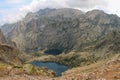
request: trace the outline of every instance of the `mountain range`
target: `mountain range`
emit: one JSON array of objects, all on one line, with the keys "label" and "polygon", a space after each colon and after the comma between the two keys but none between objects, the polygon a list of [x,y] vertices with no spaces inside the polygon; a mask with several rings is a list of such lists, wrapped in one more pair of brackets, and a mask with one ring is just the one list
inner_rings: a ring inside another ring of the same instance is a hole
[{"label": "mountain range", "polygon": [[[5,34],[6,37],[16,43],[17,47],[21,50],[27,52],[31,51],[48,50],[54,49],[59,50],[62,52],[68,52],[74,50],[80,51],[89,50],[98,50],[98,48],[100,49],[104,47],[108,47],[107,48],[105,51],[113,50],[114,52],[114,47],[117,48],[119,48],[120,47],[114,44],[119,43],[119,40],[117,40],[120,34],[119,35],[120,25],[120,19],[117,15],[109,14],[106,13],[100,10],[94,10],[86,12],[86,13],[76,9],[67,8],[55,9],[45,8],[47,9],[42,9],[37,12],[33,13],[31,12],[26,15],[24,19],[13,24],[6,24],[1,27],[1,28]],[[113,44],[112,41],[111,42],[107,42],[110,41],[107,39],[115,39],[114,41],[117,43]],[[12,28],[7,28],[10,27]],[[104,44],[105,42],[105,46]]]}]

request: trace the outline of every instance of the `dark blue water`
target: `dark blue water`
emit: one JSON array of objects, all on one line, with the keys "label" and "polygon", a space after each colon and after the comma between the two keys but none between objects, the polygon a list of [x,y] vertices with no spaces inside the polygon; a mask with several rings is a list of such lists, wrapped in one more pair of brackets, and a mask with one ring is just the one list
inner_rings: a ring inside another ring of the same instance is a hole
[{"label": "dark blue water", "polygon": [[67,70],[69,67],[58,63],[52,62],[43,62],[37,61],[33,61],[32,64],[40,67],[47,67],[47,68],[55,71],[57,75],[57,76],[61,76],[61,73]]},{"label": "dark blue water", "polygon": [[58,55],[62,53],[62,51],[57,49],[50,49],[48,50],[47,50],[43,53],[53,55]]}]

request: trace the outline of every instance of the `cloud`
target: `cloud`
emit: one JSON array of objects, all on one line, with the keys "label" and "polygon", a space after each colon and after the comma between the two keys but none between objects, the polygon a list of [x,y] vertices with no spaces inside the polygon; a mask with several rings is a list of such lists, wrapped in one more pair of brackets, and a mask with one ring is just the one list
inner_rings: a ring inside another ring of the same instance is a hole
[{"label": "cloud", "polygon": [[56,0],[32,0],[32,2],[28,5],[21,7],[21,10],[30,10],[32,12],[38,11],[39,9],[50,8],[58,8],[67,7],[67,5],[65,3],[66,0],[58,0],[60,1]]},{"label": "cloud", "polygon": [[25,0],[5,0],[5,3],[10,4],[14,4],[21,3]]},{"label": "cloud", "polygon": [[25,13],[26,12],[20,11],[20,9],[21,7],[25,5],[29,5],[28,1],[29,2],[31,1],[29,0],[2,0],[4,1],[0,1],[0,25],[6,23],[12,23],[16,22],[24,17]]},{"label": "cloud", "polygon": [[97,6],[106,6],[107,4],[108,3],[104,0],[67,0],[68,5],[71,7],[77,7],[85,9],[84,8],[86,9],[93,8]]},{"label": "cloud", "polygon": [[[6,7],[5,5],[8,4],[12,6],[14,6],[10,9],[7,8],[7,10],[5,9],[2,10],[1,8],[0,13],[4,14],[4,16],[2,16],[2,20],[1,18],[0,22],[5,23],[7,22],[12,23],[22,19],[28,12],[35,12],[39,10],[39,9],[50,8],[75,8],[80,9],[84,11],[87,11],[93,9],[99,9],[103,10],[107,12],[118,14],[120,14],[119,11],[120,13],[119,9],[120,5],[119,5],[119,1],[116,2],[115,0],[108,0],[110,1],[106,0],[5,0],[5,1],[2,5],[0,2],[0,6],[3,5]],[[119,6],[119,7],[116,7],[118,6]]]},{"label": "cloud", "polygon": [[107,11],[108,9],[110,13],[113,14],[118,14],[116,15],[120,16],[120,0],[116,1],[117,0],[109,0],[108,5],[109,3],[109,7],[107,7]]},{"label": "cloud", "polygon": [[0,2],[0,7],[9,7],[7,6],[11,7],[18,6],[24,4],[24,0],[3,0],[1,1]]},{"label": "cloud", "polygon": [[[7,0],[3,3],[6,4],[14,4],[13,8],[5,10],[5,9],[2,10],[2,14],[6,14],[3,16],[2,15],[2,20],[0,20],[0,23],[4,24],[5,23],[12,23],[17,22],[17,21],[22,19],[28,12],[35,12],[39,10],[40,9],[49,8],[47,7],[52,8],[56,8],[67,7],[64,0],[59,1],[57,0],[30,0],[32,1],[28,4],[26,5],[20,4],[22,3],[26,0],[22,1],[24,0],[13,0],[9,1],[11,0]],[[21,6],[18,6],[19,5]]]}]

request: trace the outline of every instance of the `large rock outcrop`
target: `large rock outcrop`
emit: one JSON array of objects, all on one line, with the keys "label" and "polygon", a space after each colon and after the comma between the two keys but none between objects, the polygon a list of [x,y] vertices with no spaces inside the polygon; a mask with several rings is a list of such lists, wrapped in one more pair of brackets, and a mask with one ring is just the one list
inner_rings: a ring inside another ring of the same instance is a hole
[{"label": "large rock outcrop", "polygon": [[18,59],[19,50],[15,49],[14,47],[10,46],[12,44],[8,44],[7,39],[6,39],[0,29],[0,62],[12,64],[17,64],[21,63],[19,57]]}]

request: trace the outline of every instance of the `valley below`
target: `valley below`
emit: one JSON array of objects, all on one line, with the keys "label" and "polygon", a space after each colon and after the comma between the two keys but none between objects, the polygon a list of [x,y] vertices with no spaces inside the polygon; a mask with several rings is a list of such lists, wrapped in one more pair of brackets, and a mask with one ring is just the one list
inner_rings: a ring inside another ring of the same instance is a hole
[{"label": "valley below", "polygon": [[[69,69],[61,74],[63,75],[58,77],[53,77],[51,76],[50,78],[50,75],[46,76],[47,75],[30,75],[29,73],[29,75],[18,70],[14,70],[18,68],[12,68],[14,69],[10,71],[12,72],[8,72],[10,73],[5,76],[1,77],[0,78],[2,80],[30,80],[28,79],[37,80],[97,80],[101,79],[106,80],[119,80],[120,78],[120,72],[119,74],[120,66],[120,55],[117,55],[112,58],[111,59],[111,60],[104,62],[106,61],[99,61],[95,63],[81,67],[78,67],[80,66],[70,69]],[[53,74],[52,72],[51,74]]]}]

